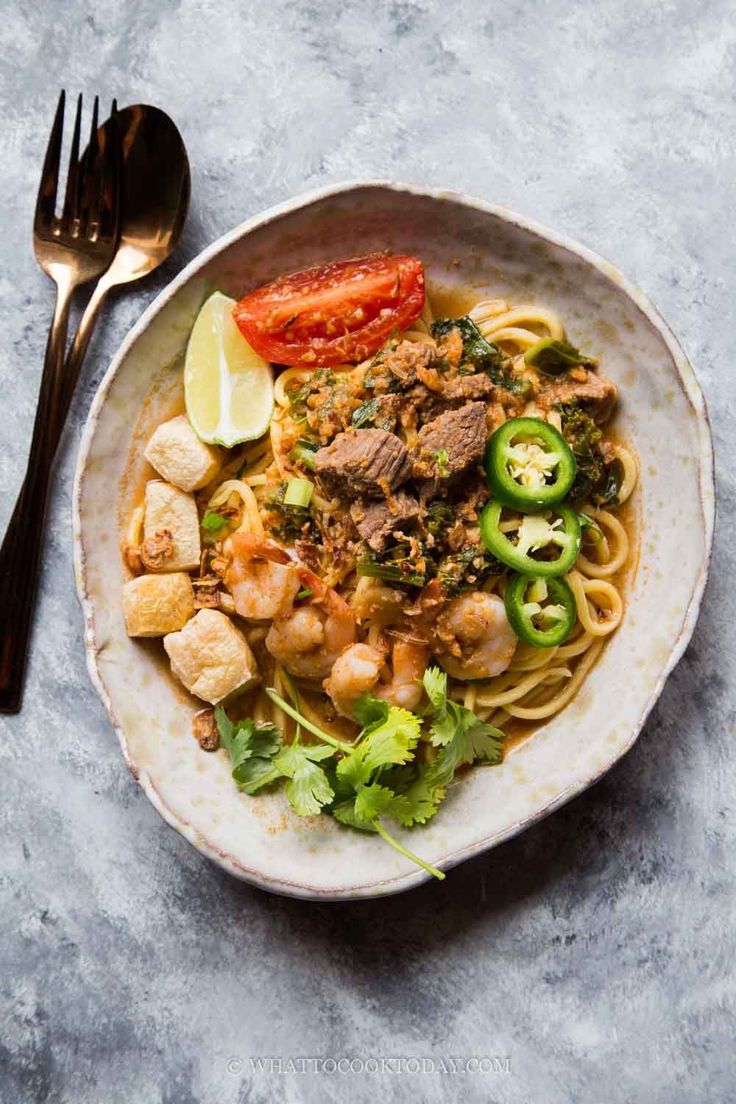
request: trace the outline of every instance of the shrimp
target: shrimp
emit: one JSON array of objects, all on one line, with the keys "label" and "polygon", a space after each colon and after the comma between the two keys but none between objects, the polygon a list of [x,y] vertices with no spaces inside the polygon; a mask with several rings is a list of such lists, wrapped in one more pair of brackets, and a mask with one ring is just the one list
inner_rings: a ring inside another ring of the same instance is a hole
[{"label": "shrimp", "polygon": [[399,591],[390,588],[378,580],[366,576],[359,578],[357,586],[350,600],[350,604],[360,622],[365,622],[372,626],[380,627],[397,621],[402,610],[403,596]]},{"label": "shrimp", "polygon": [[372,691],[379,679],[385,660],[385,654],[382,650],[363,643],[355,643],[344,651],[336,660],[328,677],[323,681],[323,686],[339,713],[347,717],[352,717],[354,704],[363,694]]},{"label": "shrimp", "polygon": [[338,657],[329,676],[322,684],[340,714],[352,718],[355,704],[359,697],[367,692],[390,703],[412,711],[416,709],[421,699],[422,691],[421,679],[426,669],[429,658],[429,649],[427,645],[396,636],[391,653],[392,678],[387,682],[379,682],[386,662],[386,650],[361,643],[354,644]]},{"label": "shrimp", "polygon": [[497,676],[508,668],[516,648],[517,638],[507,619],[503,601],[496,595],[475,591],[450,600],[438,617],[436,622],[434,651],[445,671],[452,677],[460,680],[483,679]]},{"label": "shrimp", "polygon": [[232,594],[236,612],[244,618],[255,620],[269,620],[287,614],[292,608],[295,597],[300,588],[300,568],[277,543],[266,538],[247,532],[236,532],[230,537],[233,557],[232,562],[225,575],[225,584]]},{"label": "shrimp", "polygon": [[395,637],[391,654],[392,677],[389,683],[378,686],[374,692],[376,697],[383,698],[393,704],[412,711],[419,705],[423,690],[421,681],[428,664],[430,652],[426,644],[400,637]]},{"label": "shrimp", "polygon": [[312,593],[308,604],[294,608],[289,612],[276,617],[266,637],[265,645],[270,654],[294,676],[312,679],[321,679],[328,675],[340,654],[356,641],[356,622],[354,614],[341,596],[307,568],[299,565],[298,572],[302,585],[310,589]]}]

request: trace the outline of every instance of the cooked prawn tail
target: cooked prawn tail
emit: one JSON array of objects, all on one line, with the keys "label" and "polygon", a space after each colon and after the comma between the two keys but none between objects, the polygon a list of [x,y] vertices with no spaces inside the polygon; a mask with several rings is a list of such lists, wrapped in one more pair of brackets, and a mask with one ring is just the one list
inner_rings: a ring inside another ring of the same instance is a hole
[{"label": "cooked prawn tail", "polygon": [[235,532],[231,538],[232,553],[235,558],[246,560],[258,558],[282,565],[287,565],[293,562],[287,552],[276,542],[272,539],[248,532]]},{"label": "cooked prawn tail", "polygon": [[330,589],[324,581],[306,566],[299,564],[299,576],[303,587],[308,588],[311,592],[311,598],[315,601],[323,601],[327,596]]}]

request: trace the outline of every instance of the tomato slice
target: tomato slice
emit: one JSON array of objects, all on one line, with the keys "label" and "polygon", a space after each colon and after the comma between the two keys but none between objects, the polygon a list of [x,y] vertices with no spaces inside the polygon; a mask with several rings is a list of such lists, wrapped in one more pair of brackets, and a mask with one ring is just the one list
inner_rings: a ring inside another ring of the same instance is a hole
[{"label": "tomato slice", "polygon": [[415,256],[379,253],[364,257],[331,263],[281,277],[246,296],[232,308],[235,322],[252,347],[264,358],[276,363],[304,367],[330,366],[342,363],[357,363],[375,353],[394,332],[405,330],[421,313],[425,297],[423,265]]}]

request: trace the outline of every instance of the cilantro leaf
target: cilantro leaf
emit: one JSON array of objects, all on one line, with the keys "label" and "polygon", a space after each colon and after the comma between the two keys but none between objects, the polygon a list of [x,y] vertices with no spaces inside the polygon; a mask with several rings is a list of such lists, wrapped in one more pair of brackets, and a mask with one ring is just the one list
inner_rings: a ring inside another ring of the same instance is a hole
[{"label": "cilantro leaf", "polygon": [[356,796],[337,805],[332,811],[334,818],[346,825],[355,829],[377,833],[395,850],[438,879],[442,880],[446,877],[443,872],[407,849],[385,829],[379,818],[383,815],[392,817],[400,822],[408,817],[407,798],[394,794],[387,788],[378,784],[372,784],[368,786],[362,786]]},{"label": "cilantro leaf", "polygon": [[430,739],[433,745],[439,747],[448,745],[452,740],[457,730],[458,726],[463,724],[462,709],[458,704],[448,700],[443,707],[435,712],[434,718],[430,730]]},{"label": "cilantro leaf", "polygon": [[351,784],[340,777],[337,772],[337,762],[333,760],[325,764],[325,772],[334,795],[331,806],[327,811],[333,814],[335,808],[345,801],[354,801],[355,791]]},{"label": "cilantro leaf", "polygon": [[430,708],[429,712],[432,718],[432,723],[430,731],[430,740],[436,746],[445,746],[452,740],[459,720],[454,710],[461,708],[447,699],[447,674],[438,667],[429,667],[425,672],[423,679],[424,688],[430,701]]},{"label": "cilantro leaf", "polygon": [[381,816],[390,816],[402,823],[408,818],[410,811],[410,804],[404,796],[395,794],[388,788],[376,783],[361,786],[356,794],[341,803],[333,810],[333,814],[340,822],[365,831],[377,831],[376,823]]},{"label": "cilantro leaf", "polygon": [[389,711],[389,705],[387,701],[373,697],[368,693],[364,693],[355,703],[353,710],[354,716],[364,729],[385,721]]},{"label": "cilantro leaf", "polygon": [[439,710],[443,708],[446,701],[448,676],[440,667],[428,667],[425,671],[422,681],[432,709]]},{"label": "cilantro leaf", "polygon": [[324,769],[316,764],[320,761],[334,755],[334,749],[325,745],[308,746],[299,744],[285,747],[277,754],[273,761],[273,768],[286,778],[285,793],[290,803],[298,815],[307,816],[319,814],[323,806],[329,804],[335,796]]},{"label": "cilantro leaf", "polygon": [[430,712],[431,718],[430,739],[433,744],[441,749],[435,764],[429,770],[431,781],[441,789],[451,782],[456,770],[462,765],[481,760],[494,764],[500,763],[502,759],[504,735],[498,728],[481,721],[473,712],[447,698],[447,676],[437,668],[428,668],[423,679],[425,690],[430,700]]},{"label": "cilantro leaf", "polygon": [[241,764],[233,773],[233,778],[240,790],[249,795],[253,795],[266,786],[278,781],[282,776],[279,770],[274,767],[272,760],[258,757],[254,757]]},{"label": "cilantro leaf", "polygon": [[[337,764],[335,779],[341,798],[332,810],[334,816],[343,823],[365,830],[379,830],[371,825],[383,815],[392,817],[406,827],[426,821],[439,804],[439,797],[434,798],[426,781],[417,786],[420,777],[411,763],[412,753],[419,738],[421,721],[416,715],[365,694],[360,700],[356,711],[364,725],[362,739],[351,753]],[[377,770],[381,770],[382,784],[370,780]],[[348,787],[355,791],[348,797],[344,796]],[[439,795],[439,786],[433,786],[434,794]]]},{"label": "cilantro leaf", "polygon": [[355,748],[338,763],[337,772],[339,778],[357,788],[368,783],[374,771],[381,767],[408,762],[419,738],[421,721],[416,715],[408,711],[364,696],[361,700],[361,715],[375,718],[364,731],[362,738]]},{"label": "cilantro leaf", "polygon": [[263,777],[270,760],[278,750],[281,744],[281,733],[277,726],[267,723],[258,723],[249,718],[236,722],[231,722],[223,707],[216,707],[215,716],[221,744],[230,754],[232,765],[232,776],[235,782],[250,792],[255,792],[249,788],[256,778],[260,780],[257,788],[276,777],[267,779]]},{"label": "cilantro leaf", "polygon": [[483,760],[492,765],[497,765],[502,761],[504,736],[501,731],[475,717],[473,713],[451,703],[459,713],[454,734],[448,744],[442,748],[431,770],[432,781],[438,786],[443,787],[449,784],[460,766]]},{"label": "cilantro leaf", "polygon": [[332,807],[331,812],[334,818],[341,823],[349,827],[363,831],[373,832],[377,831],[375,823],[359,818],[356,812],[356,796],[354,792],[349,798],[343,800]]},{"label": "cilantro leaf", "polygon": [[[422,717],[365,694],[357,708],[363,727],[357,746],[344,743],[317,728],[271,688],[266,691],[282,708],[324,741],[318,745],[282,744],[282,732],[273,724],[259,724],[251,719],[232,723],[223,708],[217,707],[215,714],[222,745],[229,753],[233,767],[233,777],[240,789],[250,794],[277,780],[284,780],[284,792],[296,813],[305,817],[329,811],[336,820],[355,829],[377,833],[392,848],[440,880],[445,874],[406,848],[388,832],[380,818],[392,818],[405,827],[424,823],[433,815],[444,795],[444,782],[433,774],[434,768],[416,767],[412,756],[421,733]],[[379,773],[387,778],[394,774],[399,791],[377,780]],[[344,753],[344,759],[320,765],[338,751]]]},{"label": "cilantro leaf", "polygon": [[433,768],[423,765],[420,769],[416,778],[402,794],[407,804],[405,813],[400,822],[404,827],[411,827],[417,824],[424,824],[434,816],[446,794],[445,787],[433,772]]},{"label": "cilantro leaf", "polygon": [[[410,793],[396,794],[390,787],[377,783],[360,786],[357,793],[350,798],[339,803],[333,811],[333,815],[341,822],[366,831],[377,830],[374,823],[383,816],[391,817],[404,827],[410,827],[416,823],[424,823],[432,814],[428,812],[428,808],[422,809]],[[432,806],[432,812],[436,811],[436,806]]]},{"label": "cilantro leaf", "polygon": [[221,745],[230,751],[232,741],[235,731],[235,727],[227,715],[223,707],[219,706],[215,708],[214,714],[220,738]]},{"label": "cilantro leaf", "polygon": [[374,822],[382,816],[389,816],[402,823],[407,817],[409,813],[409,803],[404,796],[395,794],[386,787],[374,782],[374,784],[362,786],[355,797],[355,814],[357,819],[369,822]]},{"label": "cilantro leaf", "polygon": [[438,746],[445,746],[450,743],[457,729],[458,720],[455,714],[455,703],[449,703],[442,711],[438,711],[436,718],[433,722],[430,731],[430,739],[433,745]]},{"label": "cilantro leaf", "polygon": [[388,787],[397,795],[404,797],[407,802],[399,822],[405,827],[411,827],[417,824],[424,824],[436,813],[446,793],[445,788],[440,779],[436,778],[434,764],[412,762],[383,772],[380,777],[381,785]]},{"label": "cilantro leaf", "polygon": [[266,758],[274,754],[281,745],[281,732],[276,725],[269,723],[256,723],[250,722],[253,727],[253,733],[250,746],[254,757]]}]

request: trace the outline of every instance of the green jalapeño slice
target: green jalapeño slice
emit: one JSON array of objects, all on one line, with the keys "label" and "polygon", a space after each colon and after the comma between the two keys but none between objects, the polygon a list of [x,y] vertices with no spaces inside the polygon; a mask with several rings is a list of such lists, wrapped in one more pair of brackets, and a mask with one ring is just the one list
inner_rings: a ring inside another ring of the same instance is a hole
[{"label": "green jalape\u00f1o slice", "polygon": [[522,417],[508,420],[494,432],[487,444],[485,462],[488,485],[497,500],[520,511],[532,511],[561,502],[572,487],[576,472],[575,458],[566,440],[551,424],[539,418]]},{"label": "green jalape\u00f1o slice", "polygon": [[579,553],[581,538],[581,527],[576,512],[569,507],[561,504],[537,514],[517,517],[518,524],[502,521],[503,503],[494,499],[483,508],[480,520],[481,536],[488,551],[507,566],[524,575],[551,577],[563,575],[571,569]]},{"label": "green jalape\u00f1o slice", "polygon": [[512,577],[506,589],[504,598],[507,617],[515,633],[523,643],[537,647],[546,648],[558,646],[566,640],[575,624],[577,615],[575,599],[570,587],[564,579],[536,577],[517,574]]}]

